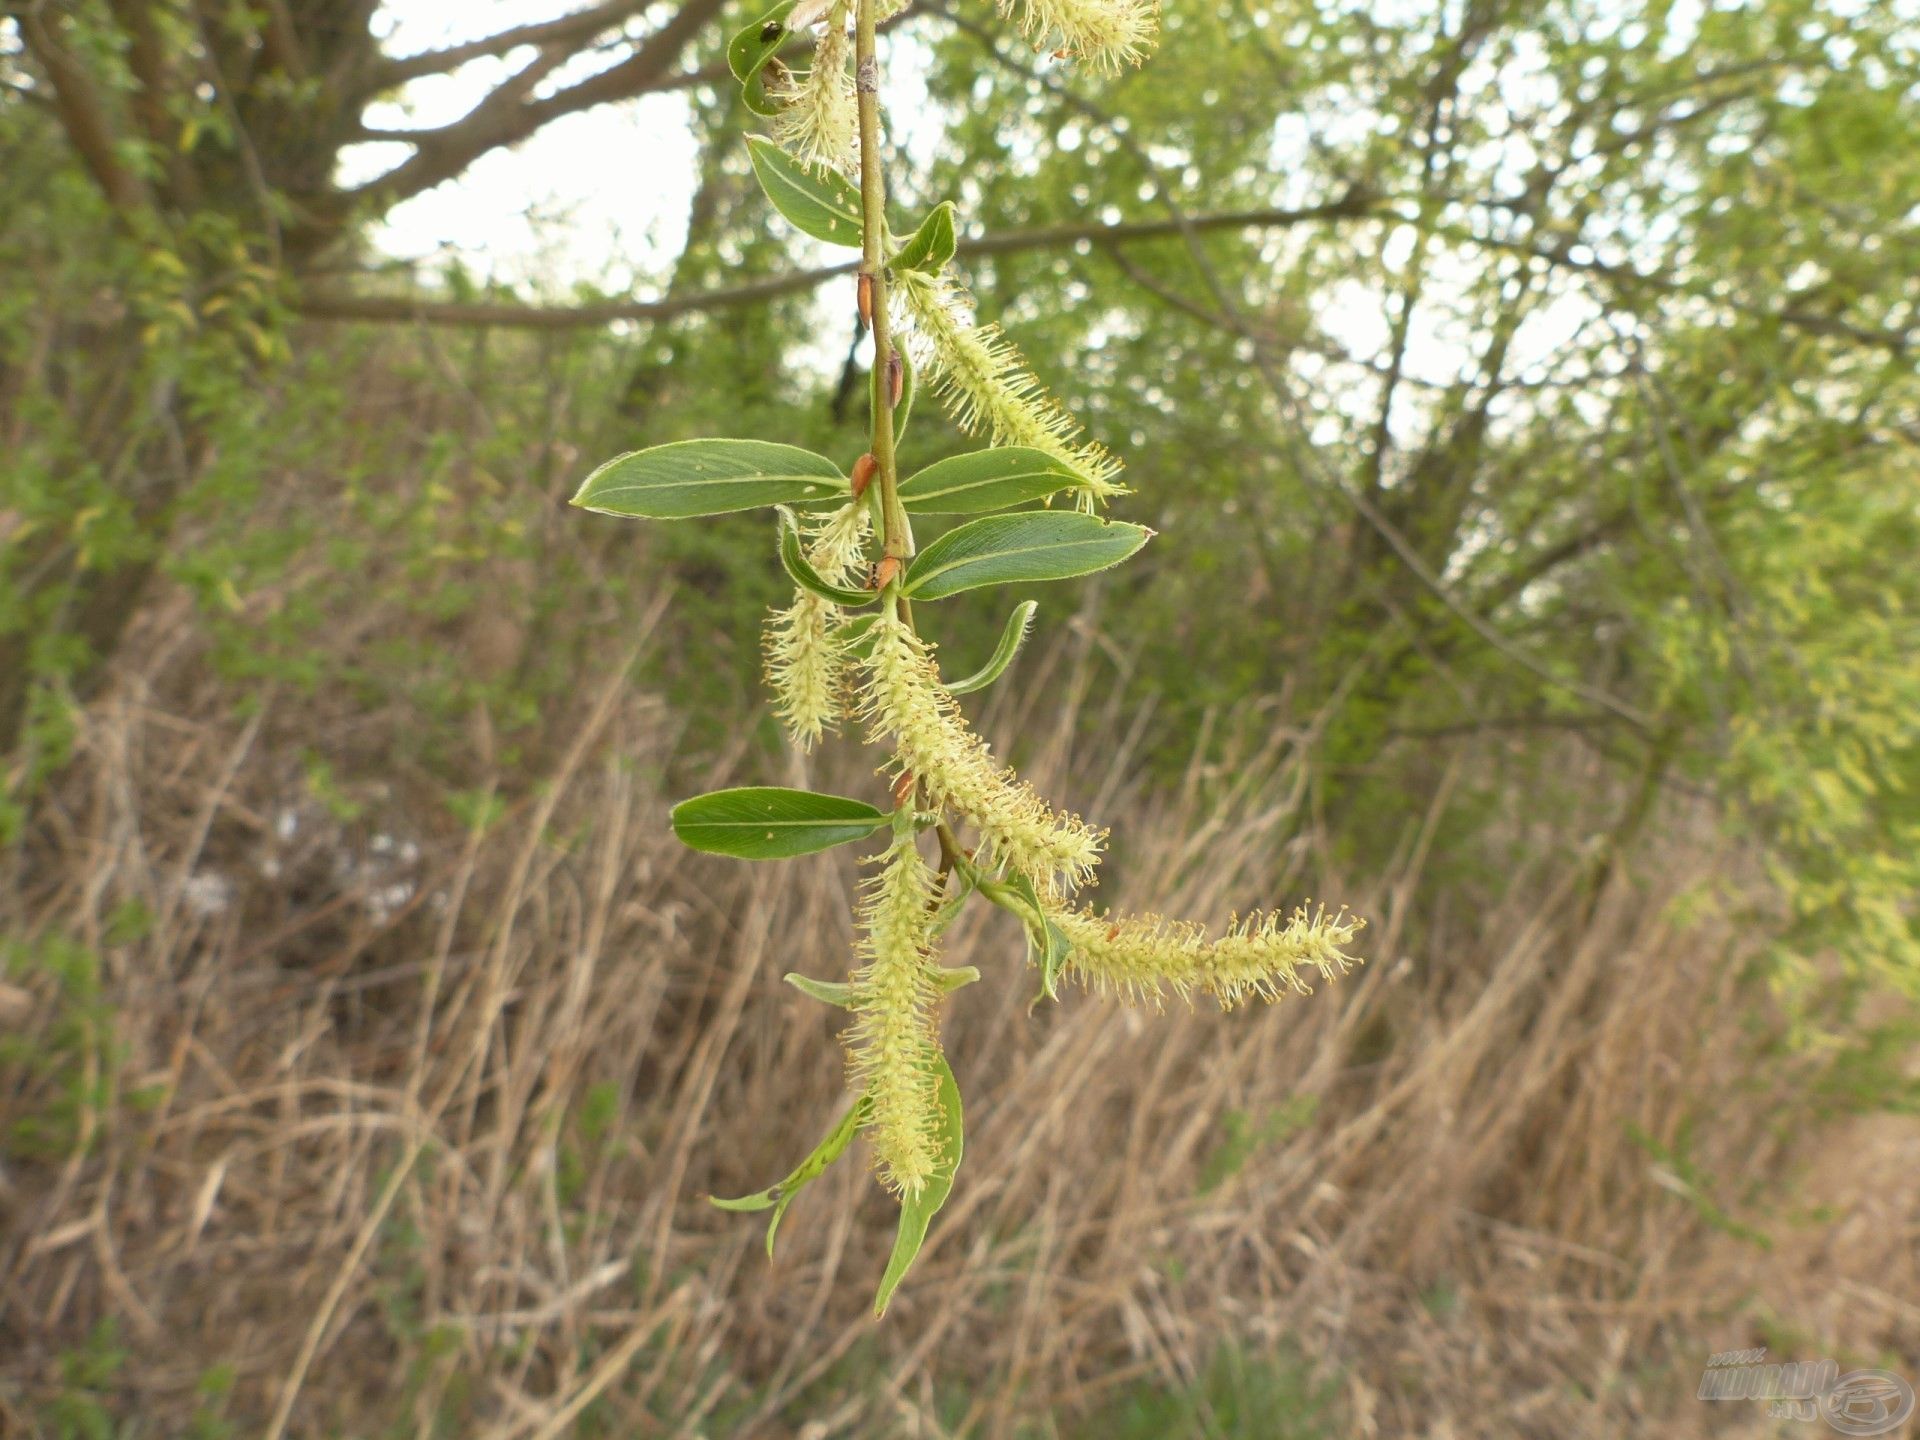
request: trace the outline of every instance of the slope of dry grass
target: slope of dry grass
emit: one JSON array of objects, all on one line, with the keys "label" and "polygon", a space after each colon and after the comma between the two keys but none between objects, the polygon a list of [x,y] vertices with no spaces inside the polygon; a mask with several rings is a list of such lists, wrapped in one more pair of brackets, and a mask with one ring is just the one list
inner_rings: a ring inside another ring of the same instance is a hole
[{"label": "slope of dry grass", "polygon": [[[866,1312],[890,1237],[890,1207],[858,1163],[835,1168],[794,1206],[769,1269],[755,1222],[711,1211],[701,1196],[755,1190],[790,1167],[844,1103],[834,1015],[779,983],[782,971],[843,972],[853,856],[758,868],[688,854],[665,833],[661,770],[712,741],[659,701],[612,683],[584,694],[541,784],[520,787],[482,836],[396,787],[329,810],[303,782],[298,750],[316,717],[277,697],[246,719],[192,669],[180,614],[162,606],[112,694],[86,716],[80,757],[8,883],[15,948],[0,1104],[13,1135],[0,1179],[0,1433],[84,1434],[88,1414],[132,1417],[139,1435],[1007,1435],[1161,1433],[1141,1397],[1205,1377],[1219,1354],[1300,1356],[1334,1392],[1323,1434],[1559,1437],[1760,1433],[1756,1412],[1692,1399],[1707,1352],[1756,1343],[1845,1356],[1920,1355],[1912,1133],[1858,1120],[1809,1129],[1787,1065],[1761,1061],[1764,1006],[1737,978],[1742,937],[1712,916],[1681,927],[1672,902],[1732,862],[1706,825],[1669,816],[1660,838],[1623,862],[1592,852],[1522,866],[1489,909],[1415,910],[1451,781],[1443,776],[1388,874],[1331,873],[1297,731],[1167,789],[1143,786],[1118,711],[1098,717],[1099,747],[1038,746],[1028,773],[1126,838],[1113,901],[1218,921],[1235,908],[1323,895],[1371,915],[1362,972],[1315,999],[1237,1013],[1138,1014],[1084,995],[1035,1011],[1011,920],[972,912],[955,931],[949,960],[987,973],[954,1004],[946,1032],[968,1106],[968,1152],[954,1199],[884,1326]],[[1104,691],[1073,642],[1032,658],[1070,699]],[[1067,734],[1055,717],[987,711],[990,734]],[[855,792],[872,783],[846,754],[810,778]],[[747,774],[739,745],[704,780],[798,778]]]}]

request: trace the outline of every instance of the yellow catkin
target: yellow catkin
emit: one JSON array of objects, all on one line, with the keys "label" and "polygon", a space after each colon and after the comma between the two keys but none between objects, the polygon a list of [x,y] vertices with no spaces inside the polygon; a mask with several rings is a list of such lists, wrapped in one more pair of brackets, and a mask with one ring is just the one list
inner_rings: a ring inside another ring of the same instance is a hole
[{"label": "yellow catkin", "polygon": [[[793,604],[769,615],[764,644],[766,678],[775,698],[775,709],[791,737],[802,750],[810,750],[826,730],[835,727],[843,712],[845,648],[840,630],[841,608],[811,591],[796,589]],[[869,507],[863,502],[851,502],[820,520],[808,543],[808,557],[814,568],[831,584],[849,584],[861,561],[869,526]]]},{"label": "yellow catkin", "polygon": [[901,1194],[916,1194],[933,1175],[940,1157],[939,1054],[935,1008],[942,992],[931,953],[935,877],[910,838],[898,839],[885,857],[881,872],[867,883],[861,909],[860,964],[852,980],[854,1021],[845,1033],[851,1083],[866,1094],[870,1108],[866,1126],[882,1181]]},{"label": "yellow catkin", "polygon": [[971,301],[944,271],[937,275],[903,269],[894,276],[894,293],[900,296],[915,340],[915,360],[958,425],[969,433],[985,432],[993,446],[1024,446],[1051,455],[1085,477],[1077,495],[1084,509],[1126,491],[1117,483],[1121,463],[1098,443],[1082,439],[1078,422],[1040,385],[1020,354],[995,325],[975,325],[970,317]]},{"label": "yellow catkin", "polygon": [[1013,18],[1033,48],[1083,62],[1099,73],[1114,74],[1124,66],[1140,64],[1153,43],[1157,28],[1156,6],[1149,0],[1000,0],[1000,13]]},{"label": "yellow catkin", "polygon": [[1073,947],[1062,973],[1091,988],[1157,1004],[1165,987],[1189,1001],[1196,990],[1213,996],[1226,1008],[1250,998],[1275,1000],[1285,993],[1311,993],[1301,971],[1311,968],[1330,983],[1360,961],[1345,952],[1364,923],[1343,909],[1330,915],[1323,907],[1310,912],[1299,907],[1290,914],[1257,914],[1234,922],[1225,934],[1211,939],[1200,925],[1151,915],[1116,917],[1081,909],[1050,914]]},{"label": "yellow catkin", "polygon": [[851,173],[855,155],[858,123],[857,98],[850,69],[851,46],[847,27],[850,7],[846,0],[828,7],[824,30],[816,44],[811,67],[802,80],[788,88],[785,104],[775,122],[776,140],[803,164]]},{"label": "yellow catkin", "polygon": [[899,771],[916,776],[935,805],[949,807],[976,825],[981,839],[977,859],[984,865],[1004,864],[1022,873],[1047,894],[1085,884],[1098,864],[1105,833],[1072,815],[1055,812],[1028,786],[995,761],[984,741],[969,728],[953,697],[941,683],[930,649],[893,613],[875,619],[861,706],[872,743],[894,743]]}]

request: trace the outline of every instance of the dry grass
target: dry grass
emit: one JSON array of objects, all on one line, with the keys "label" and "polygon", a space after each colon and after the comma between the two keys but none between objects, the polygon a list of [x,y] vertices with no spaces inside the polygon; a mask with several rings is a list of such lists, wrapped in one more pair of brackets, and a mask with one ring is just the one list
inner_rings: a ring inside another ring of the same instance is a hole
[{"label": "dry grass", "polygon": [[[312,714],[217,720],[219,695],[181,690],[177,616],[160,614],[115,691],[87,715],[81,756],[12,888],[15,932],[33,946],[63,932],[100,957],[111,1020],[82,1019],[45,974],[23,974],[0,1022],[25,1054],[0,1075],[3,1118],[44,1117],[77,1094],[54,1144],[8,1157],[0,1185],[0,1433],[49,1434],[91,1327],[111,1315],[126,1358],[94,1387],[146,1435],[185,1434],[210,1367],[232,1367],[224,1412],[238,1434],[469,1435],[511,1440],[581,1433],[844,1436],[1100,1432],[1144,1381],[1189,1382],[1224,1344],[1258,1355],[1292,1343],[1339,1387],[1334,1434],[1541,1437],[1760,1433],[1756,1411],[1691,1398],[1707,1352],[1757,1343],[1920,1355],[1912,1135],[1853,1120],[1799,1129],[1787,1070],[1756,1063],[1755,1001],[1735,980],[1741,937],[1713,918],[1680,929],[1670,902],[1727,863],[1707,831],[1678,825],[1631,864],[1544,859],[1513,874],[1489,909],[1413,910],[1453,777],[1443,775],[1387,875],[1329,874],[1296,732],[1165,791],[1143,790],[1116,714],[1096,757],[1041,745],[1028,773],[1126,837],[1116,900],[1219,921],[1233,908],[1324,893],[1371,915],[1364,970],[1329,994],[1263,1011],[1140,1015],[1083,995],[1033,1012],[1013,922],[983,909],[956,929],[950,959],[987,972],[953,1007],[946,1032],[968,1106],[968,1151],[955,1197],[884,1326],[866,1312],[890,1235],[889,1204],[857,1163],[836,1168],[794,1206],[770,1270],[755,1222],[711,1211],[700,1197],[760,1188],[801,1155],[844,1103],[834,1016],[777,978],[844,971],[853,859],[841,854],[765,869],[689,855],[665,834],[658,772],[693,751],[683,718],[617,684],[583,696],[556,765],[478,839],[394,791],[345,822],[309,797],[293,755]],[[1632,1138],[1636,1129],[1698,1166],[1721,1201],[1781,1239],[1770,1253],[1717,1227],[1674,1162]],[[1098,690],[1081,642],[1039,656],[1070,701]],[[1799,1172],[1818,1163],[1817,1199],[1864,1223],[1792,1221]],[[988,712],[989,734],[1067,734],[1069,725]],[[851,753],[813,777],[830,788],[868,785]],[[711,762],[711,784],[743,776],[737,752]]]}]

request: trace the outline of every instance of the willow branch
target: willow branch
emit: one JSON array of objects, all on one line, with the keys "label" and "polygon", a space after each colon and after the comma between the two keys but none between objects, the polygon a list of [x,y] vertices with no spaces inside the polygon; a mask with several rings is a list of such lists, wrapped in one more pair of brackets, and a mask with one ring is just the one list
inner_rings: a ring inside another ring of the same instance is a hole
[{"label": "willow branch", "polygon": [[862,210],[862,253],[860,281],[871,317],[874,374],[871,451],[877,464],[876,482],[879,488],[884,556],[902,562],[913,553],[911,531],[899,495],[890,377],[898,361],[893,350],[884,252],[887,239],[883,161],[881,146],[874,0],[857,0],[855,50],[856,82],[859,123],[859,161]]},{"label": "willow branch", "polygon": [[[622,320],[649,321],[752,304],[807,290],[833,279],[858,272],[860,261],[791,272],[739,285],[654,300],[612,301],[588,305],[547,307],[509,302],[442,302],[403,296],[365,296],[325,290],[308,292],[297,299],[296,308],[309,318],[331,320],[405,321],[458,326],[499,326],[544,329],[596,326]],[[1198,232],[1240,229],[1282,229],[1306,223],[1368,217],[1386,212],[1382,201],[1364,196],[1348,196],[1325,204],[1297,209],[1258,209],[1186,217],[1184,223],[1173,220],[1062,224],[1020,229],[959,240],[958,255],[974,258],[1070,247],[1083,243],[1106,246],[1163,239],[1187,229]]]}]

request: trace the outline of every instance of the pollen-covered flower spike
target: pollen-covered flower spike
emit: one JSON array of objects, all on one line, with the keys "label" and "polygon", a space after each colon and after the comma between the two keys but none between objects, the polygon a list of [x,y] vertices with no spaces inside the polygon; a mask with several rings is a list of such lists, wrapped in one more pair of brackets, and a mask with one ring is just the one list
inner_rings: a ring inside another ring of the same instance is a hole
[{"label": "pollen-covered flower spike", "polygon": [[[843,713],[845,643],[840,632],[840,609],[832,602],[808,590],[796,589],[793,604],[770,615],[764,643],[766,673],[778,716],[800,749],[809,751],[826,729],[833,728]],[[815,528],[808,544],[808,559],[822,578],[835,585],[848,584],[860,561],[870,522],[870,508],[858,499],[826,516]]]},{"label": "pollen-covered flower spike", "polygon": [[1027,876],[1044,893],[1085,884],[1098,864],[1105,833],[1074,816],[1055,812],[1029,787],[996,762],[984,741],[968,727],[952,695],[942,685],[929,647],[891,610],[875,620],[861,707],[873,742],[893,741],[900,771],[916,776],[936,806],[949,806],[979,828],[982,864],[1005,864]]},{"label": "pollen-covered flower spike", "polygon": [[894,276],[895,289],[903,301],[917,344],[916,360],[958,425],[971,434],[986,431],[992,444],[1028,447],[1049,454],[1080,473],[1086,483],[1076,492],[1083,510],[1125,492],[1117,482],[1121,463],[1098,443],[1080,438],[1081,427],[1028,370],[1022,356],[996,325],[975,325],[970,315],[971,300],[944,270],[935,276],[904,268]]},{"label": "pollen-covered flower spike", "polygon": [[1236,920],[1224,935],[1211,939],[1200,925],[1151,915],[1119,917],[1097,915],[1086,909],[1048,914],[1072,946],[1062,972],[1095,989],[1157,1004],[1165,986],[1189,1001],[1196,990],[1214,996],[1225,1009],[1249,998],[1275,1000],[1285,993],[1312,993],[1301,972],[1309,967],[1330,983],[1360,961],[1345,951],[1365,922],[1342,909],[1330,915],[1322,906],[1311,912],[1301,907],[1284,916],[1276,911]]},{"label": "pollen-covered flower spike", "polygon": [[852,172],[858,128],[857,99],[850,66],[849,0],[838,0],[826,7],[824,30],[815,47],[811,66],[803,79],[790,85],[783,97],[787,101],[775,122],[776,138],[785,149],[804,164]]},{"label": "pollen-covered flower spike", "polygon": [[1015,19],[1024,36],[1038,50],[1055,53],[1062,58],[1083,60],[1096,71],[1112,75],[1126,65],[1139,65],[1152,45],[1157,28],[1156,5],[1150,0],[1000,0],[1000,12]]},{"label": "pollen-covered flower spike", "polygon": [[855,1020],[845,1033],[851,1083],[866,1095],[869,1107],[867,1129],[883,1181],[901,1194],[916,1194],[933,1175],[941,1154],[941,1114],[938,1097],[939,1050],[935,1009],[944,987],[932,954],[936,880],[909,834],[898,837],[885,856],[881,872],[868,881],[861,911],[860,966],[852,978],[851,1002]]}]

